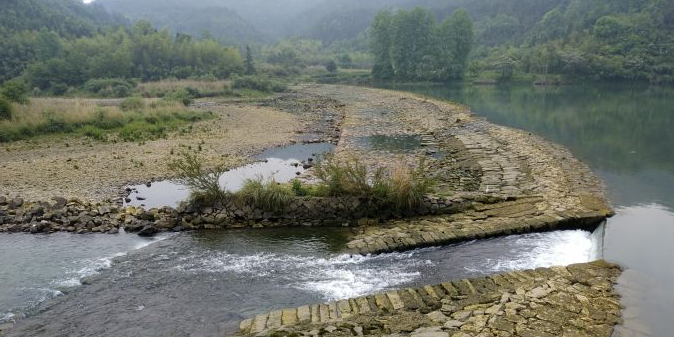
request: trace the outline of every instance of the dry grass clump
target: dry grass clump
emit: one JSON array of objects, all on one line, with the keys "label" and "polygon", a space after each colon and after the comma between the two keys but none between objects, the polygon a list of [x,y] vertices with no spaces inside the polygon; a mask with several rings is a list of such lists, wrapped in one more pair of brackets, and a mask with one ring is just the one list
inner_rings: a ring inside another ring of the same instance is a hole
[{"label": "dry grass clump", "polygon": [[321,183],[310,189],[303,189],[299,186],[293,186],[293,190],[297,190],[312,195],[312,190],[322,195],[335,196],[357,196],[366,197],[379,206],[389,207],[398,211],[407,211],[412,210],[421,204],[424,196],[432,191],[436,182],[426,174],[427,167],[423,161],[415,168],[405,165],[398,165],[392,168],[380,168],[371,173],[367,167],[356,159],[348,160],[341,162],[332,157],[329,157],[315,167],[315,174]]},{"label": "dry grass clump", "polygon": [[241,189],[235,193],[236,198],[241,202],[252,207],[266,211],[277,212],[285,210],[292,200],[295,195],[289,186],[280,184],[272,178],[265,181],[260,176],[255,179],[247,179]]}]

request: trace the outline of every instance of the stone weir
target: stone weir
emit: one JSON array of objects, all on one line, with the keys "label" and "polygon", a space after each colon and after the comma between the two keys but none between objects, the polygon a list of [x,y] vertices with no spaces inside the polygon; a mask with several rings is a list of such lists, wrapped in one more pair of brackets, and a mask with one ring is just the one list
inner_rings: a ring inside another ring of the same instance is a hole
[{"label": "stone weir", "polygon": [[511,336],[533,337],[574,336],[611,336],[614,325],[621,323],[619,297],[612,288],[621,271],[619,267],[602,261],[596,261],[591,263],[504,273],[481,278],[466,279],[415,288],[396,290],[355,298],[273,311],[242,321],[237,336],[322,336],[327,337],[350,336],[428,337]]},{"label": "stone weir", "polygon": [[[601,182],[564,148],[522,131],[492,124],[472,114],[467,107],[401,92],[345,86],[305,85],[294,88],[295,92],[281,97],[282,107],[291,106],[302,97],[318,97],[337,106],[342,117],[339,127],[341,133],[335,152],[337,160],[356,158],[371,167],[394,167],[401,164],[413,166],[426,163],[426,175],[438,181],[436,194],[425,197],[422,206],[414,213],[401,215],[374,208],[361,200],[350,198],[334,199],[296,198],[283,213],[265,211],[231,204],[216,205],[212,207],[188,207],[145,210],[138,208],[57,198],[52,202],[24,202],[21,198],[7,199],[0,196],[0,232],[50,233],[55,231],[116,233],[121,229],[148,235],[161,231],[253,227],[290,226],[354,226],[353,237],[345,248],[346,252],[364,254],[403,250],[508,234],[594,225],[613,213],[605,200]],[[318,108],[313,119],[322,120],[323,114],[332,121],[335,117]]]},{"label": "stone weir", "polygon": [[[422,161],[429,167],[427,174],[438,182],[437,195],[449,196],[452,200],[473,200],[471,206],[453,213],[374,222],[376,226],[358,227],[352,241],[348,243],[345,251],[364,254],[403,250],[500,235],[574,227],[582,228],[595,225],[613,213],[604,196],[603,184],[585,165],[573,157],[567,149],[526,132],[492,124],[470,112],[468,107],[435,100],[403,92],[342,86],[307,85],[297,89],[311,94],[328,97],[344,104],[345,118],[341,124],[342,134],[335,153],[338,158],[357,158],[373,167],[394,166],[400,163],[415,165]],[[473,202],[491,196],[496,202]]]}]

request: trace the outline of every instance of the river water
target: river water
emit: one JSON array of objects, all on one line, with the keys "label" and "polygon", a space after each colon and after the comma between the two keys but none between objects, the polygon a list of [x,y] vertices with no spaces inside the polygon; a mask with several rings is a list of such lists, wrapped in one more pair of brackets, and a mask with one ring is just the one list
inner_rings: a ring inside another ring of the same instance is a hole
[{"label": "river water", "polygon": [[[10,336],[215,336],[234,333],[241,319],[276,309],[358,296],[393,288],[436,283],[448,280],[485,275],[501,271],[577,263],[595,259],[601,238],[582,230],[519,235],[447,246],[373,256],[350,256],[337,253],[345,243],[348,229],[296,229],[245,230],[183,233],[156,239],[155,243],[122,255],[132,245],[147,245],[142,239],[123,236],[102,241],[96,236],[33,236],[24,234],[0,236],[0,254],[16,252],[12,261],[0,259],[0,270],[10,270],[0,279],[3,283],[0,300],[6,315],[27,316],[8,332]],[[81,276],[91,275],[95,269],[96,275],[84,282],[89,285],[72,288]],[[57,248],[49,258],[40,242],[48,242],[49,247]],[[48,266],[52,271],[37,271],[38,266]],[[39,300],[47,300],[36,306]]]},{"label": "river water", "polygon": [[674,252],[671,242],[674,238],[674,87],[614,84],[549,87],[537,87],[530,85],[492,86],[457,85],[441,86],[399,86],[394,89],[410,91],[437,98],[447,99],[470,106],[472,111],[494,123],[526,130],[568,147],[576,156],[591,167],[606,184],[610,200],[617,213],[607,224],[604,237],[603,254],[605,259],[618,263],[626,268],[619,285],[626,308],[624,312],[626,328],[646,335],[659,336],[671,336],[672,319],[674,315]]}]

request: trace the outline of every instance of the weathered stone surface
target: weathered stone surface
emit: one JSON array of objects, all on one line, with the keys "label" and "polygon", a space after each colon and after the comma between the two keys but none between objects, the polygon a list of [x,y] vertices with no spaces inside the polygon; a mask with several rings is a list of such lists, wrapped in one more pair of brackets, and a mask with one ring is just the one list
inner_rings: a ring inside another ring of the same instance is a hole
[{"label": "weathered stone surface", "polygon": [[[489,277],[457,281],[448,284],[466,284],[466,295],[453,295],[448,292],[438,295],[443,311],[429,310],[429,304],[423,301],[407,302],[415,294],[428,293],[429,286],[435,289],[445,288],[441,285],[428,286],[401,291],[376,294],[363,298],[370,303],[375,303],[383,310],[375,312],[354,312],[327,320],[310,317],[294,325],[285,325],[283,332],[288,334],[311,335],[309,331],[323,331],[322,336],[343,336],[341,327],[348,327],[348,335],[378,336],[399,334],[407,336],[431,337],[442,336],[588,336],[610,337],[614,325],[620,323],[620,306],[613,285],[621,272],[620,267],[601,261],[561,267],[505,273]],[[271,318],[278,315],[279,310],[241,323],[240,336],[251,336],[262,330],[268,330],[271,335],[279,325]],[[512,282],[491,287],[475,286],[487,284],[494,278],[509,276]],[[342,300],[324,306],[343,313],[348,312],[340,306],[359,301]],[[306,306],[293,310],[283,310],[291,313],[308,312],[312,315],[320,314],[318,310],[310,310]],[[608,287],[589,287],[585,285],[606,283]],[[264,327],[259,326],[266,317],[270,317]],[[387,322],[380,327],[377,322]],[[352,327],[364,327],[357,330]],[[467,285],[473,286],[471,291]]]}]

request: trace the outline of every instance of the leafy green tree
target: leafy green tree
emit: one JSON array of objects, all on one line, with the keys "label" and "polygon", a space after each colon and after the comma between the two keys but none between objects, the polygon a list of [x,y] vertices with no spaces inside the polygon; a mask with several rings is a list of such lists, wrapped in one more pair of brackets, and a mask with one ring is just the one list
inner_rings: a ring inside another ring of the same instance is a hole
[{"label": "leafy green tree", "polygon": [[458,9],[449,17],[444,20],[440,28],[439,45],[441,49],[440,55],[442,56],[443,65],[441,77],[445,80],[462,77],[468,67],[469,55],[471,51],[474,39],[473,24],[466,9]]},{"label": "leafy green tree", "polygon": [[435,28],[435,19],[433,15],[430,11],[419,8],[416,8],[410,11],[398,11],[393,17],[391,27],[391,60],[396,77],[403,80],[421,79],[419,68],[427,66],[420,63],[425,56],[435,54],[434,46],[433,32]]},{"label": "leafy green tree", "polygon": [[391,57],[391,27],[393,17],[391,11],[380,11],[374,18],[370,31],[371,41],[370,40],[371,49],[374,59],[374,63],[372,71],[373,77],[377,79],[387,79],[392,78],[394,74]]},{"label": "leafy green tree", "polygon": [[516,61],[507,55],[502,55],[497,61],[494,65],[494,67],[497,72],[499,81],[507,81],[513,77],[516,65]]}]

